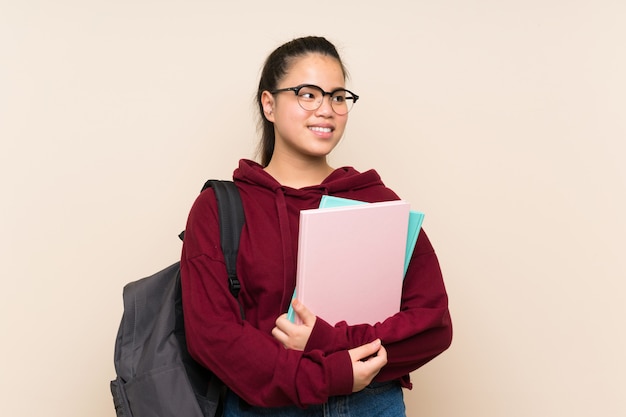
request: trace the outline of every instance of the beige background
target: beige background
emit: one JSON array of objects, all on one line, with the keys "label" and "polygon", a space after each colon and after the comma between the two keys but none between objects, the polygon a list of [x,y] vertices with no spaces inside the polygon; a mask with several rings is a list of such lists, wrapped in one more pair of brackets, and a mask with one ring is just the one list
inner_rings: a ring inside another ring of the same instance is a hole
[{"label": "beige background", "polygon": [[334,165],[352,165],[361,170],[377,167],[387,184],[427,215],[424,225],[438,251],[451,298],[456,335],[451,349],[413,375],[415,390],[406,394],[410,416],[526,417],[531,416],[626,416],[625,256],[626,214],[626,3],[621,0],[431,1],[296,1],[87,0],[0,0],[0,228],[2,279],[0,323],[0,392],[3,416],[114,417],[108,382],[113,376],[113,344],[122,311],[121,286],[174,262],[181,248],[176,237],[205,178],[228,178],[240,157],[251,157],[256,141],[252,102],[262,60],[275,46],[298,35],[323,34],[338,45],[353,76],[349,85],[363,97],[352,114],[346,137],[332,158]]}]

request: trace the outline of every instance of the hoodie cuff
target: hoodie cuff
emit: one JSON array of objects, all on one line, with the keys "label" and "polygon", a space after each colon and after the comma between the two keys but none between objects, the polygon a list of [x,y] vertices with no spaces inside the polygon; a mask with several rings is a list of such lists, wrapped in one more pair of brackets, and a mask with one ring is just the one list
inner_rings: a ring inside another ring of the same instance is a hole
[{"label": "hoodie cuff", "polygon": [[326,361],[329,385],[329,396],[347,395],[352,394],[353,384],[353,371],[350,356],[347,350],[343,350],[327,356]]},{"label": "hoodie cuff", "polygon": [[347,332],[344,331],[342,327],[334,327],[322,319],[318,316],[315,323],[304,350],[306,353],[315,350],[319,350],[328,355],[329,354],[348,348],[348,343]]}]

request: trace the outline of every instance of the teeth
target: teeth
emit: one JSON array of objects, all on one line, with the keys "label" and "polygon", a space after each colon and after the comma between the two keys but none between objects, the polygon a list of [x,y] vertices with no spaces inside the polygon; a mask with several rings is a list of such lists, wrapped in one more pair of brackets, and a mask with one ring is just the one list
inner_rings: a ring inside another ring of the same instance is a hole
[{"label": "teeth", "polygon": [[331,132],[331,128],[317,127],[310,127],[310,129],[314,131],[327,133]]}]

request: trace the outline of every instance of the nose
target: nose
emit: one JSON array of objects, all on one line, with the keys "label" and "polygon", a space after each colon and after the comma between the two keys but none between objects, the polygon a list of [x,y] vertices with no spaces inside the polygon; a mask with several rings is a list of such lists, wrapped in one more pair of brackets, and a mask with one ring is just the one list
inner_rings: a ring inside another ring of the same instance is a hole
[{"label": "nose", "polygon": [[[316,114],[325,115],[323,116],[331,115],[335,112],[334,111],[332,107],[332,97],[330,93],[325,93],[322,97],[320,105],[316,111]],[[328,96],[328,100],[326,100],[326,96]]]}]

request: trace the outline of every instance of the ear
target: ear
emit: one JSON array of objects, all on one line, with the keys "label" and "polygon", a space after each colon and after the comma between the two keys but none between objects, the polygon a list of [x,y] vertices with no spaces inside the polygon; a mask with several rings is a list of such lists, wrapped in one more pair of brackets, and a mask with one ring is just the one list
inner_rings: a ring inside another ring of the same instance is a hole
[{"label": "ear", "polygon": [[268,91],[263,91],[261,97],[261,101],[263,108],[264,115],[267,120],[273,123],[274,121],[274,96]]}]

